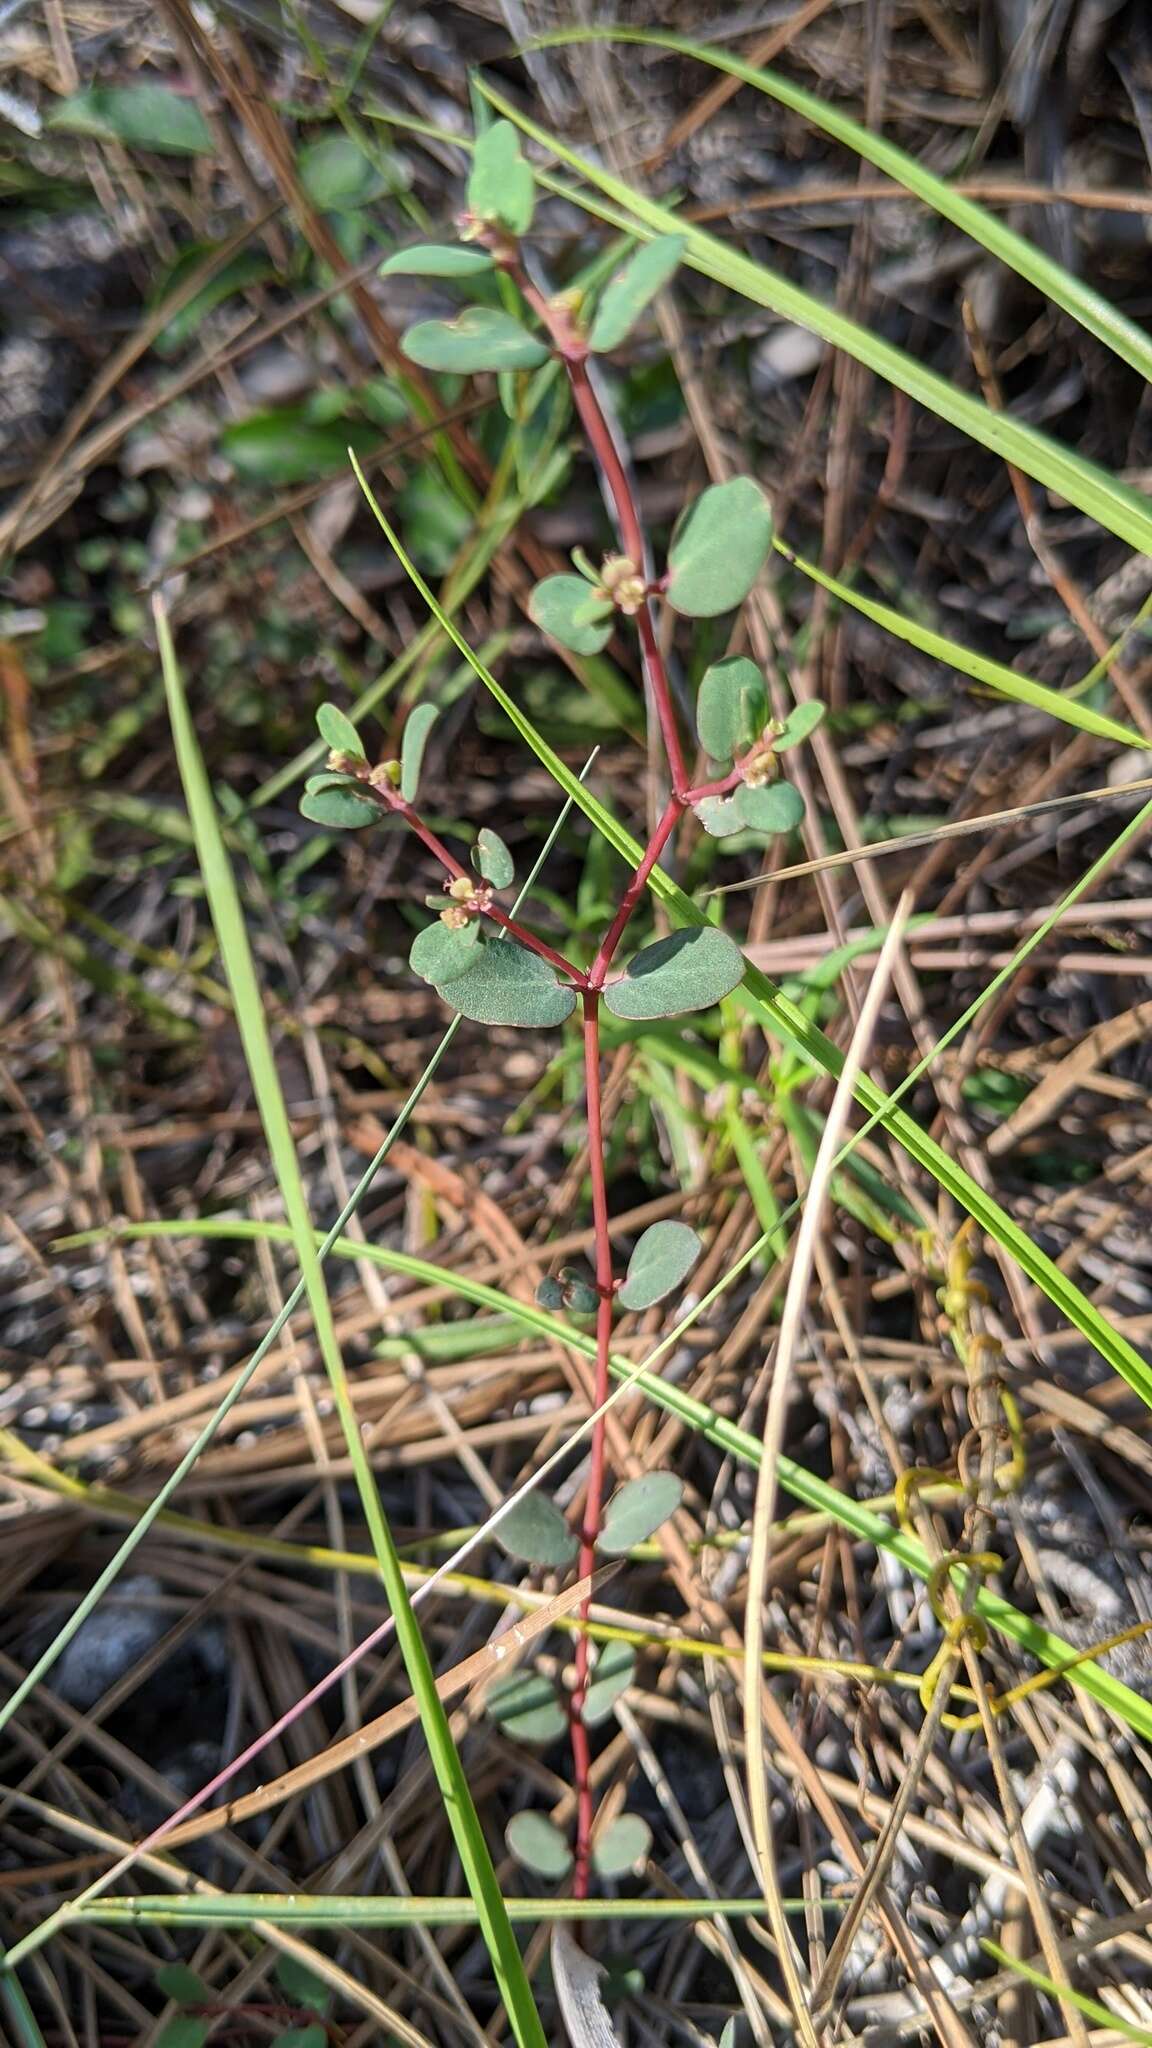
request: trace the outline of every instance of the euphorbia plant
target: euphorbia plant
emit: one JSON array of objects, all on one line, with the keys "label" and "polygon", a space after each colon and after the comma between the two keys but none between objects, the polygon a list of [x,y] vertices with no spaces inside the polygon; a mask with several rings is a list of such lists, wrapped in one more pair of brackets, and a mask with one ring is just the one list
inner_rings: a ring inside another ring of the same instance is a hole
[{"label": "euphorbia plant", "polygon": [[[400,760],[369,761],[359,730],[334,706],[323,706],[317,722],[331,751],[326,769],[308,781],[301,808],[309,818],[338,829],[365,825],[382,814],[401,817],[443,869],[443,892],[427,901],[438,914],[415,938],[409,964],[454,1010],[479,1023],[541,1029],[563,1025],[578,1010],[582,1029],[594,1258],[590,1274],[563,1267],[539,1291],[543,1306],[596,1318],[595,1405],[607,1401],[612,1323],[617,1310],[646,1311],[683,1286],[702,1248],[696,1232],[682,1222],[660,1221],[642,1234],[622,1277],[613,1268],[605,1166],[600,1035],[602,1009],[625,1021],[664,1018],[706,1010],[736,989],[745,971],[742,950],[718,927],[677,931],[641,948],[619,969],[617,956],[659,856],[689,811],[718,840],[742,831],[776,836],[798,825],[804,805],[778,758],[810,734],[821,710],[808,703],[776,722],[760,668],[742,654],[713,662],[698,681],[696,733],[713,771],[694,781],[657,631],[657,607],[694,619],[734,614],[751,591],[772,546],[771,508],[759,484],[743,476],[707,489],[685,508],[673,530],[664,571],[654,576],[637,504],[588,370],[589,358],[619,347],[681,260],[681,238],[664,236],[636,250],[589,308],[573,292],[547,297],[527,274],[521,246],[534,214],[534,181],[511,124],[499,121],[478,140],[459,245],[422,245],[389,257],[384,270],[466,281],[498,273],[514,287],[519,311],[479,304],[448,320],[422,320],[403,337],[407,356],[433,372],[517,374],[558,359],[614,508],[619,544],[596,565],[577,549],[572,572],[549,576],[534,591],[529,610],[541,631],[576,654],[597,654],[617,630],[634,631],[667,765],[670,795],[587,970],[575,965],[501,905],[514,877],[512,856],[498,833],[481,830],[466,868],[431,830],[417,808],[422,758],[435,711],[419,705],[405,723]],[[519,1813],[509,1829],[509,1846],[524,1864],[554,1878],[571,1873],[575,1896],[587,1896],[592,1866],[617,1876],[644,1855],[648,1832],[635,1816],[624,1815],[594,1843],[589,1731],[631,1679],[635,1655],[616,1646],[592,1665],[587,1635],[579,1635],[565,1717],[550,1685],[529,1673],[493,1690],[491,1710],[513,1736],[544,1742],[570,1727],[577,1811],[572,1848],[541,1814]],[[592,1572],[598,1553],[616,1555],[647,1539],[679,1506],[683,1487],[671,1473],[652,1472],[606,1495],[606,1434],[602,1416],[593,1429],[578,1529],[547,1499],[531,1495],[499,1525],[500,1542],[513,1554],[539,1566]]]}]

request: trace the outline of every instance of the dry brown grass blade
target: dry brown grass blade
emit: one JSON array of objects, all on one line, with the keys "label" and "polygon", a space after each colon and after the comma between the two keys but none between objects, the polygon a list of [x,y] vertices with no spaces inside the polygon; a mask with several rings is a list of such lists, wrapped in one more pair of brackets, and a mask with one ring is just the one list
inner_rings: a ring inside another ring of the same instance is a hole
[{"label": "dry brown grass blade", "polygon": [[912,902],[906,894],[897,907],[853,1034],[820,1142],[797,1237],[776,1347],[775,1363],[763,1430],[763,1457],[758,1473],[748,1570],[745,1639],[744,1713],[748,1794],[769,1920],[776,1939],[800,2039],[815,2048],[817,2038],[791,1930],[783,1909],[772,1827],[762,1706],[764,1630],[763,1609],[778,1496],[778,1460],[782,1449],[792,1372],[832,1168],[852,1105],[855,1083],[867,1057],[879,1012],[889,985]]},{"label": "dry brown grass blade", "polygon": [[[310,1759],[253,1792],[204,1812],[161,1837],[168,1848],[177,1848],[212,1833],[222,1826],[234,1826],[316,1785],[334,1773],[360,1760],[419,1720],[419,1706],[410,1696]],[[612,1564],[579,1581],[502,1632],[500,1636],[438,1678],[436,1688],[440,1697],[447,1701],[466,1689],[482,1687],[496,1675],[512,1668],[529,1645],[549,1631],[559,1617],[568,1614],[620,1568]]]}]

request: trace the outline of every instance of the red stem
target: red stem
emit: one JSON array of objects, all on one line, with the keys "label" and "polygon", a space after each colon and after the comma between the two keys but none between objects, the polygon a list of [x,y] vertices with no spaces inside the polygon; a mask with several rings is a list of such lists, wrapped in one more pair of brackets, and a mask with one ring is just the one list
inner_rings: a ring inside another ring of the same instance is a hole
[{"label": "red stem", "polygon": [[[603,1132],[598,993],[586,991],[583,997],[583,1034],[588,1142],[595,1244],[595,1276],[598,1296],[593,1404],[599,1410],[609,1398],[613,1279]],[[594,1811],[590,1777],[591,1760],[588,1733],[583,1714],[589,1674],[590,1644],[587,1633],[578,1634],[575,1650],[575,1680],[568,1704],[577,1804],[573,1890],[576,1898],[588,1897],[590,1873],[590,1845]],[[577,1571],[581,1576],[590,1575],[596,1567],[596,1546],[602,1519],[605,1467],[605,1418],[600,1415],[592,1429]],[[579,1617],[586,1621],[591,1601],[583,1602]]]},{"label": "red stem", "polygon": [[669,799],[639,865],[630,879],[615,917],[600,947],[588,977],[588,989],[598,992],[603,986],[606,973],[625,929],[643,894],[648,878],[667,842],[683,814],[685,806],[679,796],[673,795]]},{"label": "red stem", "polygon": [[[425,823],[409,803],[395,791],[387,788],[374,791],[390,812],[402,818],[453,878],[473,879]],[[522,944],[568,977],[580,990],[587,986],[586,975],[546,942],[511,918],[497,906],[490,906],[484,913]]]}]

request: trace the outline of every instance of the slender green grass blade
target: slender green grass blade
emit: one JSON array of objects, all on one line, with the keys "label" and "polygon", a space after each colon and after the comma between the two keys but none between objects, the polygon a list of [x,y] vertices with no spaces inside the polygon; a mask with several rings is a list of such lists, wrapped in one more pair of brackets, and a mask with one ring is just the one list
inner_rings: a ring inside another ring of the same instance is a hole
[{"label": "slender green grass blade", "polygon": [[[213,1896],[140,1895],[130,1900],[118,1899],[71,1911],[71,1921],[118,1925],[247,1926],[258,1920],[274,1926],[355,1926],[361,1928],[465,1927],[477,1921],[473,1901],[451,1897],[308,1896],[261,1893]],[[697,1920],[718,1914],[735,1918],[759,1916],[764,1910],[763,1899],[574,1899],[569,1897],[509,1898],[508,1915],[516,1923],[618,1919],[635,1922]],[[842,1910],[845,1900],[829,1899],[822,1902],[834,1911]],[[796,1900],[791,1910],[801,1912],[806,1902]]]},{"label": "slender green grass blade", "polygon": [[[1061,1313],[1093,1345],[1109,1365],[1152,1407],[1152,1368],[1059,1267],[1020,1228],[987,1191],[868,1076],[861,1076],[856,1089],[857,1100],[903,1147],[1009,1253]],[[437,612],[436,600],[404,550],[377,503],[353,454],[351,459],[369,504],[412,581],[484,684],[548,771],[632,869],[640,863],[644,852],[635,839],[579,780],[537,731],[533,723],[473,653],[454,625]],[[844,1056],[829,1038],[758,969],[748,962],[739,998],[764,1028],[833,1076],[838,1076]],[[656,898],[688,927],[700,927],[710,922],[705,914],[658,865],[648,879]],[[1143,830],[1152,812],[1146,805],[1113,845],[1125,845]]]},{"label": "slender green grass blade", "polygon": [[1066,1986],[1060,1985],[1044,1973],[1014,1956],[990,1939],[982,1939],[980,1946],[999,1964],[1060,2003],[1071,2006],[1109,2032],[1148,2048],[1152,2048],[1152,2030],[1137,2025],[1095,1999]]},{"label": "slender green grass blade", "polygon": [[1140,733],[951,639],[936,633],[900,611],[863,596],[794,553],[786,544],[776,541],[777,550],[800,571],[844,603],[902,641],[1008,697],[1046,713],[1061,722],[1129,748],[1148,749],[1149,741]]},{"label": "slender green grass blade", "polygon": [[[819,335],[974,440],[1023,471],[1141,552],[1152,553],[1152,505],[1143,495],[1093,463],[1006,412],[998,412],[860,324],[636,190],[604,168],[584,158],[485,84],[485,95],[495,107],[628,216],[636,233],[684,235],[686,263],[738,294]],[[605,211],[586,193],[577,196],[586,210],[602,216]],[[606,217],[619,226],[619,213],[611,210]]]},{"label": "slender green grass blade", "polygon": [[320,1258],[273,1053],[239,895],[193,725],[162,598],[154,605],[162,669],[176,753],[195,836],[197,853],[260,1114],[281,1191],[309,1305],[330,1382],[409,1680],[418,1701],[430,1756],[501,1994],[520,2048],[546,2048],[546,2041],[488,1848],[404,1580],[403,1571],[380,1500],[348,1388]]},{"label": "slender green grass blade", "polygon": [[533,38],[526,48],[540,48],[596,41],[630,43],[674,51],[735,77],[788,107],[904,187],[1035,286],[1042,295],[1060,307],[1152,383],[1152,339],[1104,298],[977,202],[958,191],[897,146],[770,68],[753,66],[738,56],[675,34],[609,25],[558,30]]}]

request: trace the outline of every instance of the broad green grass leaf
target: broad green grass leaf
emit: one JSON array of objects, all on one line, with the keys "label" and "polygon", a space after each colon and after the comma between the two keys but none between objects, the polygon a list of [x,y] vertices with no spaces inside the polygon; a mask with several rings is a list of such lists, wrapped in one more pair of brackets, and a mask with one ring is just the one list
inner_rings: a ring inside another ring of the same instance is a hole
[{"label": "broad green grass leaf", "polygon": [[542,631],[572,651],[584,655],[595,655],[607,645],[613,631],[613,608],[606,599],[599,607],[587,581],[579,575],[561,573],[546,578],[534,588],[529,601],[529,614]]},{"label": "broad green grass leaf", "polygon": [[602,1645],[598,1651],[585,1694],[583,1717],[588,1726],[595,1726],[608,1719],[615,1703],[634,1682],[637,1661],[635,1649],[629,1643],[609,1642]]},{"label": "broad green grass leaf", "polygon": [[244,481],[274,486],[313,481],[318,475],[334,473],[346,467],[350,445],[365,454],[378,443],[378,432],[361,422],[344,419],[326,422],[309,419],[301,408],[287,407],[264,411],[225,427],[220,437],[221,451]]},{"label": "broad green grass leaf", "polygon": [[413,707],[406,719],[402,736],[400,789],[405,802],[413,803],[417,797],[427,741],[438,716],[437,706],[427,703],[420,703]]},{"label": "broad green grass leaf", "polygon": [[420,1713],[433,1768],[470,1893],[475,1900],[496,1983],[520,2048],[546,2048],[546,2041],[465,1772],[459,1756],[376,1485],[348,1383],[262,1001],[260,982],[248,937],[241,902],[189,708],[163,602],[154,603],[161,664],[177,761],[194,831],[197,854],[266,1140],[280,1187],[316,1333],[386,1597],[393,1614],[397,1641]]},{"label": "broad green grass leaf", "polygon": [[396,251],[381,264],[378,275],[383,276],[397,274],[454,278],[473,276],[492,270],[493,257],[483,249],[461,245],[420,244]]},{"label": "broad green grass leaf", "polygon": [[727,764],[738,754],[746,751],[759,736],[767,723],[769,707],[763,674],[757,665],[746,656],[733,656],[711,664],[701,678],[696,705],[697,730],[702,747],[713,760]]},{"label": "broad green grass leaf", "polygon": [[128,86],[95,86],[69,96],[54,107],[45,124],[48,129],[66,130],[161,154],[190,155],[211,153],[215,147],[213,136],[197,101],[160,84],[147,82]]},{"label": "broad green grass leaf", "polygon": [[550,963],[512,939],[493,939],[482,945],[472,967],[438,990],[444,1000],[470,1020],[479,1023],[537,1029],[554,1027],[564,1022],[575,1009],[576,995],[570,986],[560,983]]},{"label": "broad green grass leaf", "polygon": [[474,917],[461,927],[453,928],[439,919],[418,933],[409,952],[409,964],[414,973],[433,986],[440,988],[451,983],[468,972],[475,963],[481,944],[480,918]]},{"label": "broad green grass leaf", "polygon": [[887,139],[843,113],[828,100],[811,93],[766,67],[755,67],[738,56],[680,36],[616,26],[556,31],[534,39],[529,48],[596,40],[619,41],[676,51],[739,79],[792,109],[811,125],[829,135],[921,199],[1033,285],[1041,295],[1063,309],[1148,380],[1152,382],[1152,338],[1102,296],[1044,253],[1040,248]]},{"label": "broad green grass leaf", "polygon": [[525,1809],[513,1816],[507,1827],[505,1839],[510,1853],[524,1867],[543,1877],[560,1882],[572,1867],[572,1853],[565,1838],[556,1826],[544,1813]]},{"label": "broad green grass leaf", "polygon": [[629,962],[622,977],[608,984],[603,993],[604,1002],[613,1015],[626,1019],[645,1019],[681,1015],[710,1008],[740,984],[744,970],[744,956],[729,936],[713,926],[694,931],[678,931],[643,949]]},{"label": "broad green grass leaf", "polygon": [[627,1483],[614,1494],[607,1505],[596,1547],[610,1555],[623,1554],[638,1544],[647,1541],[680,1506],[684,1490],[683,1482],[672,1472],[654,1471]]},{"label": "broad green grass leaf", "polygon": [[762,489],[751,478],[738,477],[706,489],[681,515],[676,524],[669,549],[667,599],[676,611],[694,618],[715,616],[738,607],[747,597],[770,552],[773,531],[771,507]]},{"label": "broad green grass leaf", "polygon": [[637,1311],[649,1308],[681,1286],[700,1256],[702,1242],[695,1230],[676,1219],[656,1222],[642,1233],[630,1257],[625,1279],[616,1298],[623,1308]]},{"label": "broad green grass leaf", "polygon": [[[514,116],[520,128],[579,174],[591,191],[574,193],[557,181],[546,181],[592,213],[629,233],[646,226],[652,234],[682,232],[686,239],[685,262],[738,295],[816,333],[927,408],[1076,507],[1142,553],[1152,553],[1152,503],[1144,494],[1009,413],[996,411],[886,340],[760,263],[703,230],[684,222],[674,211],[650,199],[607,170],[585,158],[512,107],[486,82],[483,90],[492,105]],[[590,196],[598,191],[611,203],[604,205]]]},{"label": "broad green grass leaf", "polygon": [[507,120],[498,121],[477,137],[467,189],[468,209],[478,220],[503,227],[515,236],[523,236],[531,225],[534,207],[534,182],[531,167],[523,157],[516,128]]},{"label": "broad green grass leaf", "polygon": [[486,1713],[514,1740],[548,1745],[564,1736],[568,1723],[568,1718],[551,1681],[541,1674],[529,1671],[515,1674],[490,1686],[485,1699]]},{"label": "broad green grass leaf", "polygon": [[588,337],[589,346],[595,352],[609,352],[621,345],[649,303],[670,280],[681,261],[684,245],[683,236],[670,235],[656,238],[635,252],[623,267],[609,281],[599,302]]},{"label": "broad green grass leaf", "polygon": [[473,863],[484,880],[497,890],[502,890],[511,886],[515,877],[514,863],[510,852],[502,838],[492,828],[484,827],[479,831],[472,855]]},{"label": "broad green grass leaf", "polygon": [[527,1495],[497,1521],[494,1531],[497,1540],[508,1555],[530,1563],[557,1569],[572,1563],[578,1554],[579,1542],[561,1512],[549,1498],[537,1490]]},{"label": "broad green grass leaf", "polygon": [[642,1816],[624,1812],[596,1833],[592,1846],[592,1862],[599,1876],[608,1880],[621,1877],[636,1869],[648,1856],[652,1843],[651,1829]]},{"label": "broad green grass leaf", "polygon": [[362,740],[356,728],[346,714],[331,702],[319,706],[316,716],[316,723],[321,736],[332,751],[348,755],[360,761],[367,759]]},{"label": "broad green grass leaf", "polygon": [[779,544],[781,551],[799,570],[850,607],[896,637],[1008,697],[1042,711],[1064,723],[1127,747],[1146,749],[1149,743],[1144,736],[1069,696],[1048,687],[935,632],[900,611],[862,596]]}]

